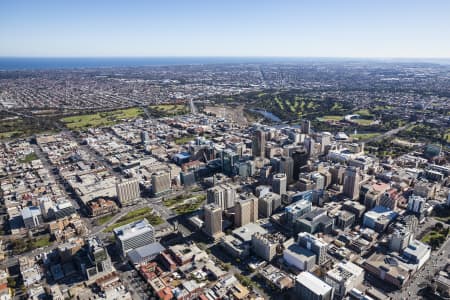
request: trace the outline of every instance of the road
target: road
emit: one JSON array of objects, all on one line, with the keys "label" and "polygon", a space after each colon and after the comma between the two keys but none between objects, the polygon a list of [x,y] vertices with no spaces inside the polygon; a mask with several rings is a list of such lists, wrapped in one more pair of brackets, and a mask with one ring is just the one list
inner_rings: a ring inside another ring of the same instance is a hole
[{"label": "road", "polygon": [[417,122],[413,122],[405,125],[388,131],[380,135],[370,139],[363,141],[367,143],[378,141],[384,139],[384,138],[392,136],[405,129],[410,126],[415,124]]},{"label": "road", "polygon": [[198,113],[197,108],[196,108],[194,103],[192,99],[190,101],[190,109],[192,114],[196,114]]}]

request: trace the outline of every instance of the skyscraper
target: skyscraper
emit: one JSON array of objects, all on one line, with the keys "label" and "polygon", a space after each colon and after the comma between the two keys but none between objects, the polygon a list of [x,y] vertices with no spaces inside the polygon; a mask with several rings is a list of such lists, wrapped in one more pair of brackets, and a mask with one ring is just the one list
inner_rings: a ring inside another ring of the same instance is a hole
[{"label": "skyscraper", "polygon": [[265,136],[265,132],[261,130],[257,130],[252,140],[252,153],[254,157],[265,157],[265,145],[266,141]]},{"label": "skyscraper", "polygon": [[219,238],[222,233],[222,209],[217,205],[212,203],[204,206],[204,232],[209,236],[213,238]]},{"label": "skyscraper", "polygon": [[207,203],[213,203],[219,206],[223,210],[229,209],[235,205],[236,195],[236,187],[228,183],[224,183],[213,187],[207,190]]},{"label": "skyscraper", "polygon": [[286,193],[287,179],[287,178],[286,174],[282,173],[278,173],[273,176],[272,187],[273,192],[278,194],[281,195]]},{"label": "skyscraper", "polygon": [[126,180],[116,183],[116,189],[119,202],[122,206],[125,206],[132,203],[140,197],[139,181],[136,179],[128,179],[130,180]]},{"label": "skyscraper", "polygon": [[229,176],[233,176],[237,174],[237,170],[235,166],[239,161],[239,155],[235,152],[231,150],[227,149],[221,152],[221,156],[222,170],[223,173]]},{"label": "skyscraper", "polygon": [[88,258],[90,263],[89,265],[85,265],[85,269],[87,278],[91,280],[92,279],[104,275],[113,271],[111,260],[106,248],[98,237],[94,237],[89,239],[87,243],[88,251]]},{"label": "skyscraper", "polygon": [[171,179],[170,172],[162,171],[158,171],[160,172],[153,173],[151,178],[152,180],[152,189],[153,193],[157,196],[165,193],[171,190]]},{"label": "skyscraper", "polygon": [[149,135],[147,131],[141,131],[140,135],[141,139],[141,142],[143,146],[147,145],[150,141]]},{"label": "skyscraper", "polygon": [[360,180],[359,169],[354,167],[348,167],[345,172],[344,176],[344,180],[343,191],[344,195],[352,199],[353,200],[357,199],[359,195],[360,184]]},{"label": "skyscraper", "polygon": [[235,211],[235,219],[234,217],[236,227],[240,227],[245,225],[249,223],[256,222],[258,219],[258,199],[254,195],[249,193],[250,194],[241,194],[240,199],[236,202]]},{"label": "skyscraper", "polygon": [[297,150],[293,153],[292,158],[294,163],[293,168],[293,178],[294,180],[298,180],[299,178],[300,168],[307,164],[308,158],[308,154],[306,150],[307,149],[302,148]]},{"label": "skyscraper", "polygon": [[302,120],[301,125],[301,132],[305,134],[310,134],[311,132],[311,122],[308,120]]},{"label": "skyscraper", "polygon": [[283,156],[282,156],[280,160],[279,171],[279,173],[285,173],[287,178],[287,183],[290,184],[293,182],[294,161],[291,157]]}]

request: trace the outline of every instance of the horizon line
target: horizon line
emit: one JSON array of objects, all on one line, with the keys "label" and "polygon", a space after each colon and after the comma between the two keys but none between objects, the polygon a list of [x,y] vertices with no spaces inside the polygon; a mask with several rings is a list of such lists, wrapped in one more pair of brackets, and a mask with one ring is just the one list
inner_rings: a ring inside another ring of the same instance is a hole
[{"label": "horizon line", "polygon": [[17,56],[11,55],[0,55],[0,59],[10,58],[21,59],[33,58],[36,59],[58,59],[65,58],[63,59],[92,58],[258,58],[291,59],[371,59],[378,60],[382,59],[393,60],[399,59],[400,60],[409,60],[407,59],[416,60],[443,60],[450,59],[450,56],[446,57],[410,57],[388,56],[282,56],[260,55],[244,55],[240,56],[236,55],[141,55],[132,56],[120,55],[109,55],[101,56],[97,55],[87,56],[74,56],[70,55],[64,56],[39,56],[35,55],[25,56],[21,55]]}]

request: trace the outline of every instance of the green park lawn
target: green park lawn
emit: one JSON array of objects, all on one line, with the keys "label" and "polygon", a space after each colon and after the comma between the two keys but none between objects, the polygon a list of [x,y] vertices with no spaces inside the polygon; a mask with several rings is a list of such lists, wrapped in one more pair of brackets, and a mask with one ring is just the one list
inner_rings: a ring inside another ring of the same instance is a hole
[{"label": "green park lawn", "polygon": [[382,134],[378,132],[374,132],[372,133],[365,133],[351,134],[350,137],[359,139],[360,140],[365,140],[374,138],[381,135]]},{"label": "green park lawn", "polygon": [[324,116],[323,116],[319,118],[317,118],[321,121],[341,121],[343,118],[343,116],[333,115],[326,115]]},{"label": "green park lawn", "polygon": [[106,232],[110,232],[114,229],[121,226],[140,220],[146,218],[150,224],[154,225],[158,225],[163,223],[164,221],[162,218],[154,214],[152,209],[148,207],[145,207],[128,213],[113,224],[107,227],[104,231]]},{"label": "green park lawn", "polygon": [[131,119],[139,117],[143,114],[143,110],[139,108],[129,108],[127,109],[121,109],[112,111],[81,115],[65,117],[61,119],[67,128],[75,130],[80,130],[85,129],[90,127],[94,127],[111,126],[123,120]]}]

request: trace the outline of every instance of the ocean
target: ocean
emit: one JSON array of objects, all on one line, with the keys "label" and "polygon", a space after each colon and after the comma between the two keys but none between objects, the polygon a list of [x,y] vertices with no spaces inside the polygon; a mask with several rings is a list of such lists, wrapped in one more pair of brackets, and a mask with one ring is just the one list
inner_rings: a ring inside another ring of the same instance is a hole
[{"label": "ocean", "polygon": [[65,69],[88,68],[131,67],[156,66],[183,65],[216,64],[237,63],[257,63],[280,62],[292,62],[304,60],[300,58],[283,58],[261,57],[89,57],[78,58],[74,57],[66,58],[41,58],[35,57],[31,58],[21,57],[0,57],[0,70],[25,70],[48,69]]}]

